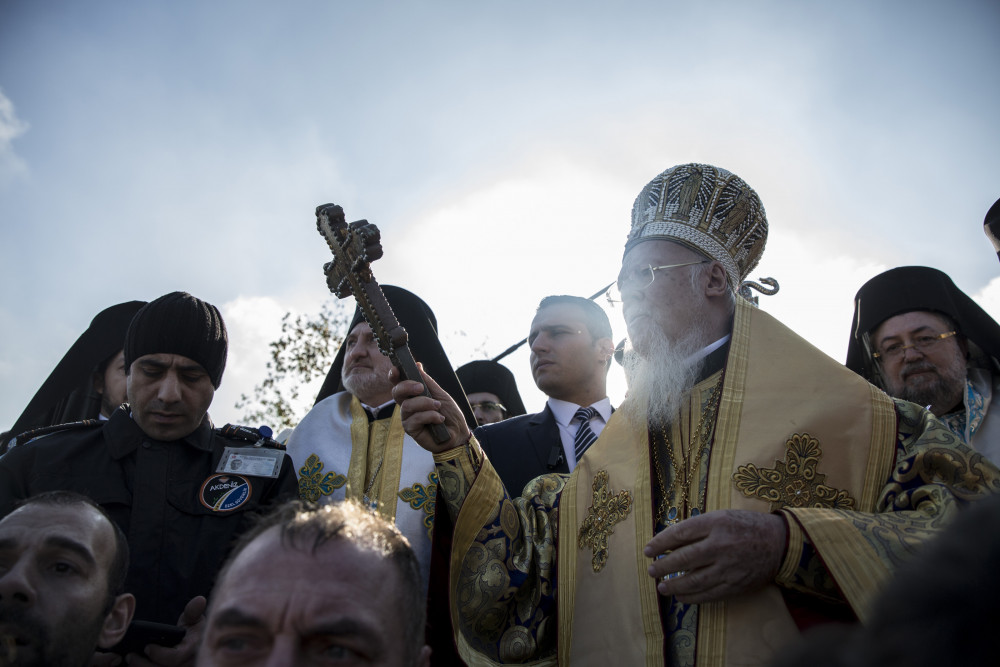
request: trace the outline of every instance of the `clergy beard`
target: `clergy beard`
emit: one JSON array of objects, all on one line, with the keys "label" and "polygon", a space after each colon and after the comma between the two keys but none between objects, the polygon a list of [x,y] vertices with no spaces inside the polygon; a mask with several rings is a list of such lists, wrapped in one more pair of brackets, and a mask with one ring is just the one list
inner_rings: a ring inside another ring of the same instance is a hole
[{"label": "clergy beard", "polygon": [[624,364],[625,374],[628,379],[627,399],[620,408],[634,428],[643,429],[649,423],[668,424],[675,418],[696,383],[705,358],[692,359],[706,344],[706,327],[700,323],[688,328],[680,340],[673,342],[660,332],[651,342],[645,358],[633,350],[627,352]]},{"label": "clergy beard", "polygon": [[358,398],[361,402],[372,407],[378,407],[386,401],[391,399],[392,385],[388,379],[370,369],[356,368],[347,375],[342,377],[342,383],[347,391]]},{"label": "clergy beard", "polygon": [[903,364],[895,377],[886,380],[887,392],[891,395],[917,404],[924,407],[929,407],[931,412],[937,416],[945,415],[953,408],[962,404],[966,384],[967,366],[964,358],[956,354],[946,365],[936,366],[924,358]]}]

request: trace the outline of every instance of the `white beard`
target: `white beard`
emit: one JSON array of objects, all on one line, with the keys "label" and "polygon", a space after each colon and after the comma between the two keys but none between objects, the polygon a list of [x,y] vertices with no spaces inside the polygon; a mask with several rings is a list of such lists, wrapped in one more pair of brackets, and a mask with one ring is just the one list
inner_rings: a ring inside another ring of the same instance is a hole
[{"label": "white beard", "polygon": [[660,333],[650,344],[648,353],[643,357],[633,350],[627,350],[624,363],[625,374],[628,381],[627,399],[620,408],[634,428],[643,429],[649,424],[667,424],[672,422],[690,395],[691,390],[697,382],[705,357],[693,358],[706,344],[706,327],[698,325],[688,329],[679,341],[672,342]]},{"label": "white beard", "polygon": [[387,377],[382,376],[373,370],[361,369],[342,377],[342,383],[347,391],[358,398],[361,402],[374,408],[378,407],[383,402],[377,397],[391,396],[392,385]]}]

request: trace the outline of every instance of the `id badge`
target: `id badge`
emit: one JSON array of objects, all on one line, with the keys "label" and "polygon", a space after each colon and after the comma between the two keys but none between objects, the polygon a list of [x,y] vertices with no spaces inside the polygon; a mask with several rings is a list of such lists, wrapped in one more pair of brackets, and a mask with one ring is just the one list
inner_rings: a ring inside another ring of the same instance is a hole
[{"label": "id badge", "polygon": [[218,466],[216,472],[275,478],[279,476],[285,452],[275,449],[226,447]]}]

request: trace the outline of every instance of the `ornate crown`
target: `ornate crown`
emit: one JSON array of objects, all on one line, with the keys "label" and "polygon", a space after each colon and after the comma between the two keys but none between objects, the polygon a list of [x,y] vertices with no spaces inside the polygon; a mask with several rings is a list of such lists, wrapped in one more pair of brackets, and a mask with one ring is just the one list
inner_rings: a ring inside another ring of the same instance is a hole
[{"label": "ornate crown", "polygon": [[634,245],[644,240],[659,239],[680,243],[723,263],[733,289],[738,289],[750,271],[757,265],[766,243],[768,227],[764,208],[756,192],[737,176],[728,171],[707,164],[683,164],[668,169],[649,182],[635,200],[632,211],[632,224],[625,248],[626,252]]}]

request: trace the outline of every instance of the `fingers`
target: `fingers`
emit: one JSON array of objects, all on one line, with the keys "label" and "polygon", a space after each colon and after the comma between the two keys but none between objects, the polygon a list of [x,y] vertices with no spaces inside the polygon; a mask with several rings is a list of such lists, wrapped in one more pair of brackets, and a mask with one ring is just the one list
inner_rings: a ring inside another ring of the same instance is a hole
[{"label": "fingers", "polygon": [[[394,400],[400,404],[407,398],[423,394],[425,385],[430,396],[438,400],[443,400],[451,397],[436,382],[433,378],[425,372],[422,364],[418,362],[417,364],[423,383],[415,380],[403,380],[402,375],[398,368],[394,367],[389,371],[389,380],[394,383],[393,394]],[[399,398],[397,398],[397,389],[399,389]]]},{"label": "fingers", "polygon": [[676,596],[683,603],[700,603],[723,599],[759,588],[771,582],[780,566],[784,553],[786,527],[783,518],[775,515],[737,510],[720,510],[693,517],[665,529],[647,544],[644,553],[655,559],[648,568],[649,575],[659,580],[656,587],[660,594]]},{"label": "fingers", "polygon": [[[400,405],[400,412],[404,429],[408,435],[429,451],[436,453],[457,447],[467,442],[470,433],[463,414],[454,399],[420,368],[429,396],[423,394],[424,388],[419,381],[400,381],[395,384],[392,391],[394,400]],[[436,441],[426,426],[444,424],[447,432],[442,438],[443,442]],[[389,376],[398,380],[399,376],[394,370]]]},{"label": "fingers", "polygon": [[657,592],[664,596],[673,596],[680,602],[687,604],[706,603],[725,599],[733,594],[734,587],[729,583],[722,580],[716,568],[705,568],[701,570],[683,572],[657,583]]},{"label": "fingers", "polygon": [[127,661],[129,665],[147,665],[167,667],[176,667],[193,664],[201,634],[192,628],[187,633],[182,641],[174,647],[166,647],[155,645],[146,645],[145,650],[146,657],[137,656],[138,660],[133,662],[132,657],[136,654],[130,654]]},{"label": "fingers", "polygon": [[[400,406],[400,412],[405,428],[409,425],[416,429],[431,424],[443,423],[445,418],[441,411],[442,405],[441,401],[431,397],[423,395],[423,385],[416,381],[401,381],[394,385],[392,392],[393,398]],[[406,432],[410,432],[408,427]]]},{"label": "fingers", "polygon": [[678,601],[685,603],[704,603],[726,598],[741,589],[743,572],[737,572],[733,565],[715,557],[711,549],[695,546],[689,546],[656,559],[649,567],[649,574],[657,580],[657,590],[660,595],[676,597]]},{"label": "fingers", "polygon": [[712,527],[716,520],[712,513],[706,513],[679,522],[668,527],[653,537],[644,549],[644,554],[648,557],[655,557],[670,551],[677,550],[683,546],[705,538],[711,531]]},{"label": "fingers", "polygon": [[429,375],[424,370],[423,363],[418,363],[417,365],[422,377],[423,381],[432,397],[439,400],[450,399],[450,395],[438,385],[438,383]]},{"label": "fingers", "polygon": [[670,526],[654,536],[646,545],[643,552],[646,557],[655,558],[678,548],[684,544],[676,537],[672,529],[681,524],[675,524],[674,526]]},{"label": "fingers", "polygon": [[207,606],[207,599],[203,596],[196,596],[189,601],[185,607],[178,621],[178,625],[187,628],[192,626],[203,620]]},{"label": "fingers", "polygon": [[187,603],[178,620],[178,625],[187,630],[183,638],[175,647],[168,647],[156,645],[147,645],[144,650],[145,656],[130,654],[127,659],[128,664],[143,667],[176,667],[193,664],[205,622],[205,613],[207,606],[207,599],[203,596],[196,596]]},{"label": "fingers", "polygon": [[[689,573],[701,570],[712,565],[716,556],[702,538],[694,542],[681,544],[678,540],[676,548],[655,555],[653,560],[648,569],[649,575],[657,579],[672,579],[680,573]],[[649,552],[649,544],[645,551]]]},{"label": "fingers", "polygon": [[409,380],[403,380],[396,383],[393,387],[392,392],[393,398],[397,404],[403,406],[407,400],[419,397],[427,398],[429,400],[436,400],[430,397],[422,397],[423,387],[420,382]]},{"label": "fingers", "polygon": [[679,573],[695,569],[698,565],[690,556],[690,550],[685,552],[677,551],[669,552],[657,558],[649,565],[648,570],[649,575],[657,579],[663,579]]},{"label": "fingers", "polygon": [[445,422],[445,416],[441,411],[441,403],[431,398],[421,396],[406,400],[401,406],[401,416],[404,428],[407,433],[419,431],[422,427],[432,424],[440,424]]}]

